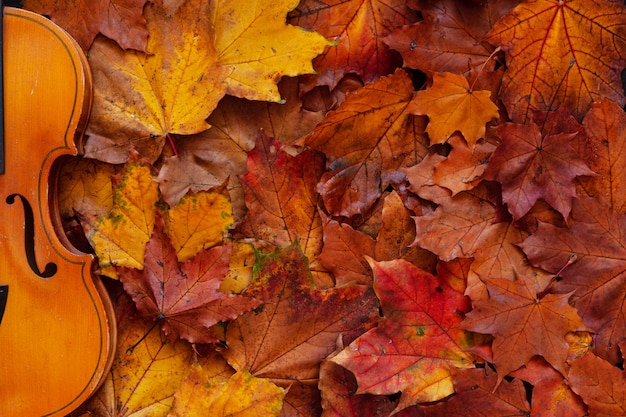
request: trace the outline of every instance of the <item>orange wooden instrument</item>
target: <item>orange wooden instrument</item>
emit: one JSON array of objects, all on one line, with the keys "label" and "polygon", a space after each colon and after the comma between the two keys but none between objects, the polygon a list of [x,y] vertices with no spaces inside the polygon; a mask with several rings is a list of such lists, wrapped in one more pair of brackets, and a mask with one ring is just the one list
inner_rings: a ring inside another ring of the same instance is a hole
[{"label": "orange wooden instrument", "polygon": [[79,153],[81,130],[86,124],[91,104],[91,77],[86,58],[73,39],[50,21],[38,15],[18,9],[4,8],[3,30],[4,110],[4,173],[0,175],[0,417],[62,416],[68,414],[88,398],[98,386],[110,368],[115,344],[115,324],[112,306],[101,283],[92,276],[92,256],[81,253],[71,245],[63,232],[57,206],[57,172],[64,158]]}]

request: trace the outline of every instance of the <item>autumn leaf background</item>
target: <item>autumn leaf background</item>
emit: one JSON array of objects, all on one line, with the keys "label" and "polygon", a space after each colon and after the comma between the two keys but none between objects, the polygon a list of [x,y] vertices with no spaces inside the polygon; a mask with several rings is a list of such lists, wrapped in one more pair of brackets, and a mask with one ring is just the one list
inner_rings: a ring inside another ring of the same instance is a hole
[{"label": "autumn leaf background", "polygon": [[424,1],[200,0],[116,1],[23,0],[24,7],[49,16],[77,39],[88,56],[94,79],[94,103],[81,157],[66,160],[59,177],[59,212],[72,244],[97,256],[98,269],[117,308],[118,344],[111,374],[97,393],[74,416],[367,416],[626,415],[626,272],[626,153],[624,71],[626,64],[626,6],[618,0],[557,0]]}]

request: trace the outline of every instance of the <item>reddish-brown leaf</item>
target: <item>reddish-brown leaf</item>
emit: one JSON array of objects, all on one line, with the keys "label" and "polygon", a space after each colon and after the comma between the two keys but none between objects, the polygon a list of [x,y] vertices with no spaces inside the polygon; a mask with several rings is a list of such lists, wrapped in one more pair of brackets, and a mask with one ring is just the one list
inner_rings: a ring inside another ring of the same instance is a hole
[{"label": "reddish-brown leaf", "polygon": [[578,178],[579,182],[589,196],[593,197],[619,214],[626,214],[626,163],[626,153],[624,148],[626,144],[626,114],[616,102],[604,100],[593,104],[583,121],[584,127],[588,140],[579,152],[589,166],[599,176]]},{"label": "reddish-brown leaf", "polygon": [[562,374],[558,372],[551,366],[541,358],[535,357],[526,365],[513,373],[512,376],[528,382],[533,385],[532,396],[532,408],[531,415],[538,417],[551,417],[555,416],[564,417],[578,417],[586,415],[586,408],[580,397],[573,393]]},{"label": "reddish-brown leaf", "polygon": [[361,336],[331,360],[351,371],[356,377],[358,384],[357,394],[390,394],[403,391],[396,411],[421,402],[437,401],[451,394],[453,390],[450,369],[454,367],[471,367],[473,358],[467,351],[474,343],[473,336],[457,327],[470,307],[469,299],[463,295],[466,283],[453,275],[448,275],[441,269],[436,277],[402,260],[379,262],[370,261],[374,274],[374,287],[380,300],[385,319],[378,327]]},{"label": "reddish-brown leaf", "polygon": [[518,380],[500,382],[496,373],[487,368],[480,369],[457,369],[453,371],[455,394],[449,399],[436,405],[422,407],[425,417],[447,417],[451,416],[476,417],[501,416],[529,416],[530,409],[523,384]]},{"label": "reddish-brown leaf", "polygon": [[335,349],[338,336],[349,342],[374,325],[378,317],[378,303],[371,288],[360,285],[352,285],[326,290],[319,290],[311,286],[311,279],[307,261],[299,246],[295,245],[279,249],[268,255],[262,255],[255,266],[259,274],[244,294],[263,300],[265,304],[261,308],[243,315],[228,325],[226,336],[228,348],[223,353],[228,362],[237,370],[246,369],[258,377],[269,378],[279,385],[286,386],[296,381],[309,383],[318,378],[320,362]]},{"label": "reddish-brown leaf", "polygon": [[572,361],[570,370],[568,374],[568,382],[572,389],[581,397],[588,407],[590,417],[609,417],[626,415],[626,374],[620,369],[614,366],[590,352],[580,358]]},{"label": "reddish-brown leaf", "polygon": [[328,114],[326,121],[318,125],[312,134],[304,139],[305,144],[323,152],[327,158],[327,172],[322,176],[318,189],[323,198],[326,209],[333,215],[349,217],[365,213],[380,196],[382,190],[395,179],[394,175],[399,168],[415,165],[427,152],[427,140],[423,130],[425,123],[424,119],[415,118],[404,112],[413,95],[413,88],[411,80],[405,71],[400,70],[394,74],[367,85],[348,97],[337,110]]},{"label": "reddish-brown leaf", "polygon": [[468,313],[462,324],[463,328],[480,333],[493,335],[493,361],[497,369],[500,380],[513,371],[528,363],[533,356],[541,355],[556,369],[564,373],[569,346],[564,337],[569,332],[587,330],[575,309],[567,303],[572,294],[546,294],[542,299],[538,296],[534,280],[521,276],[515,281],[500,279],[486,279],[488,298],[476,300],[474,309]]},{"label": "reddish-brown leaf", "polygon": [[507,69],[503,80],[501,97],[513,122],[524,123],[530,120],[532,110],[548,111],[563,106],[568,108],[580,121],[593,102],[605,97],[616,101],[623,105],[626,101],[622,88],[620,74],[626,63],[626,23],[623,18],[625,11],[623,2],[608,0],[552,0],[536,1],[523,2],[498,21],[488,34],[487,41],[500,46],[506,51]]},{"label": "reddish-brown leaf", "polygon": [[101,33],[107,37],[114,40],[124,49],[133,49],[145,52],[149,33],[143,15],[143,11],[146,0],[101,0],[79,1],[53,0],[26,0],[22,2],[25,8],[50,17],[53,21],[70,33],[78,42],[84,51],[88,51],[97,34]]},{"label": "reddish-brown leaf", "polygon": [[163,220],[157,216],[153,233],[146,246],[146,252],[143,270],[124,267],[118,268],[118,273],[126,291],[133,299],[139,311],[142,315],[159,321],[164,332],[172,342],[180,338],[186,339],[193,343],[210,343],[218,341],[216,334],[211,328],[216,323],[233,319],[243,313],[260,305],[260,301],[247,297],[219,292],[219,287],[228,270],[231,245],[217,246],[199,253],[188,261],[183,263],[178,262],[176,252],[164,230]]},{"label": "reddish-brown leaf", "polygon": [[571,145],[576,134],[555,133],[543,136],[537,125],[532,121],[527,125],[508,123],[497,127],[497,133],[502,141],[491,157],[484,176],[488,179],[494,179],[502,184],[502,198],[516,221],[529,211],[538,199],[543,199],[567,219],[571,210],[572,198],[576,196],[574,178],[583,175],[595,175],[578,155]]},{"label": "reddish-brown leaf", "polygon": [[343,76],[351,72],[358,74],[366,82],[371,82],[382,76],[390,74],[403,63],[398,53],[391,50],[382,40],[396,28],[417,21],[418,13],[405,5],[404,1],[397,0],[385,1],[375,0],[366,2],[355,0],[304,0],[289,15],[289,22],[318,32],[337,43],[314,61],[314,66],[319,75],[309,85],[324,84],[334,88]]},{"label": "reddish-brown leaf", "polygon": [[240,230],[248,236],[279,246],[285,246],[297,240],[301,245],[306,256],[312,259],[320,253],[322,244],[322,223],[318,211],[318,195],[315,187],[324,169],[324,156],[313,150],[307,150],[294,157],[283,151],[281,143],[261,132],[258,136],[255,148],[248,153],[248,172],[240,178],[244,188],[246,205],[248,209],[244,222],[240,225]]},{"label": "reddish-brown leaf", "polygon": [[[385,43],[401,53],[406,67],[419,69],[427,73],[446,72],[469,75],[470,72],[477,73],[495,48],[484,41],[485,36],[497,20],[518,4],[519,0],[494,0],[483,2],[461,2],[453,0],[436,1],[414,0],[406,2],[408,6],[420,11],[424,19],[412,25],[399,28],[384,39]],[[495,60],[485,67],[491,71],[495,65]]]},{"label": "reddish-brown leaf", "polygon": [[626,339],[626,276],[624,272],[626,268],[626,217],[618,215],[594,199],[587,198],[574,201],[572,212],[572,222],[569,228],[556,227],[546,223],[539,223],[538,230],[523,242],[520,246],[533,264],[553,273],[557,273],[568,261],[572,255],[577,255],[577,260],[560,274],[562,279],[554,285],[554,291],[560,293],[574,293],[574,305],[585,322],[596,334],[596,346],[598,355],[612,363],[619,363],[622,359],[617,347],[620,341]]}]

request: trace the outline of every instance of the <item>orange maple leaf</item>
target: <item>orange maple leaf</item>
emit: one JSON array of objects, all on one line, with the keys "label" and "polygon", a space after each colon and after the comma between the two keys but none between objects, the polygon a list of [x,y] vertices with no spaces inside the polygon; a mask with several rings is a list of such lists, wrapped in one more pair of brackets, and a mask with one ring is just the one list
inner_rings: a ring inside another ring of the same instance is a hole
[{"label": "orange maple leaf", "polygon": [[485,135],[486,123],[499,117],[498,108],[490,99],[491,91],[472,91],[465,77],[449,73],[433,73],[433,86],[425,90],[418,91],[408,107],[407,112],[412,114],[429,116],[429,122],[426,129],[432,144],[444,143],[456,131],[460,131],[471,148],[475,146],[477,141]]},{"label": "orange maple leaf", "polygon": [[617,101],[622,107],[626,102],[622,87],[621,72],[626,64],[626,23],[624,19],[625,7],[623,2],[604,0],[590,2],[582,0],[547,0],[543,1],[524,1],[496,23],[487,36],[488,41],[501,47],[505,51],[508,67],[504,75],[501,97],[513,122],[524,123],[530,119],[532,110],[549,111],[565,105],[580,121],[593,102],[605,97]]}]

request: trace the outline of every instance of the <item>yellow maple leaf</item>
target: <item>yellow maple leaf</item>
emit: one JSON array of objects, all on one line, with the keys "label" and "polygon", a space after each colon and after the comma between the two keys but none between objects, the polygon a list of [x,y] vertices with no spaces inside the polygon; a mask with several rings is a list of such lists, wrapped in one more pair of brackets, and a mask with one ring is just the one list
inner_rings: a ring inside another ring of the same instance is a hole
[{"label": "yellow maple leaf", "polygon": [[284,397],[286,393],[284,389],[277,386],[268,380],[254,377],[247,371],[238,371],[225,382],[220,378],[207,378],[206,374],[201,367],[195,367],[188,377],[182,384],[176,395],[172,412],[167,417],[172,417],[198,415],[205,415],[217,417],[231,416],[236,417],[251,417],[262,416],[267,417],[278,416],[281,411]]},{"label": "yellow maple leaf", "polygon": [[470,147],[474,147],[477,141],[485,135],[485,124],[499,116],[498,108],[490,99],[491,91],[472,91],[465,77],[450,73],[433,73],[433,86],[425,90],[418,91],[407,108],[408,113],[419,115],[428,115],[430,119],[426,129],[430,139],[431,144],[437,144],[444,143],[456,131],[460,131]]},{"label": "yellow maple leaf", "polygon": [[[154,228],[155,212],[155,205],[159,198],[158,185],[153,179],[149,167],[138,162],[132,162],[127,165],[121,182],[115,187],[113,200],[114,204],[111,211],[94,222],[93,229],[87,236],[93,246],[102,268],[113,266],[124,266],[142,269],[144,260],[145,246]],[[105,274],[115,278],[114,272],[110,270]]]},{"label": "yellow maple leaf", "polygon": [[215,28],[215,46],[217,51],[219,64],[231,68],[231,72],[226,81],[228,85],[228,94],[253,100],[280,101],[281,97],[276,84],[281,76],[294,76],[314,72],[311,61],[327,47],[332,44],[319,34],[302,28],[286,24],[286,14],[299,4],[299,0],[216,0],[212,12],[211,20]]},{"label": "yellow maple leaf", "polygon": [[88,131],[90,137],[85,148],[86,155],[111,163],[125,162],[131,144],[145,158],[152,162],[159,156],[168,133],[186,135],[201,132],[209,127],[205,120],[226,92],[225,79],[231,68],[219,66],[213,40],[213,34],[208,18],[209,12],[206,0],[192,0],[186,2],[170,16],[162,6],[151,3],[146,7],[145,15],[150,33],[148,45],[148,54],[136,51],[124,51],[111,41],[101,37],[95,41],[90,52],[90,64],[94,77],[94,103]]},{"label": "yellow maple leaf", "polygon": [[223,241],[224,234],[233,224],[233,218],[232,207],[229,196],[215,191],[201,191],[196,194],[188,195],[182,198],[177,205],[170,209],[165,216],[166,232],[170,238],[176,251],[179,262],[184,262],[190,259],[202,249],[207,249]]}]

